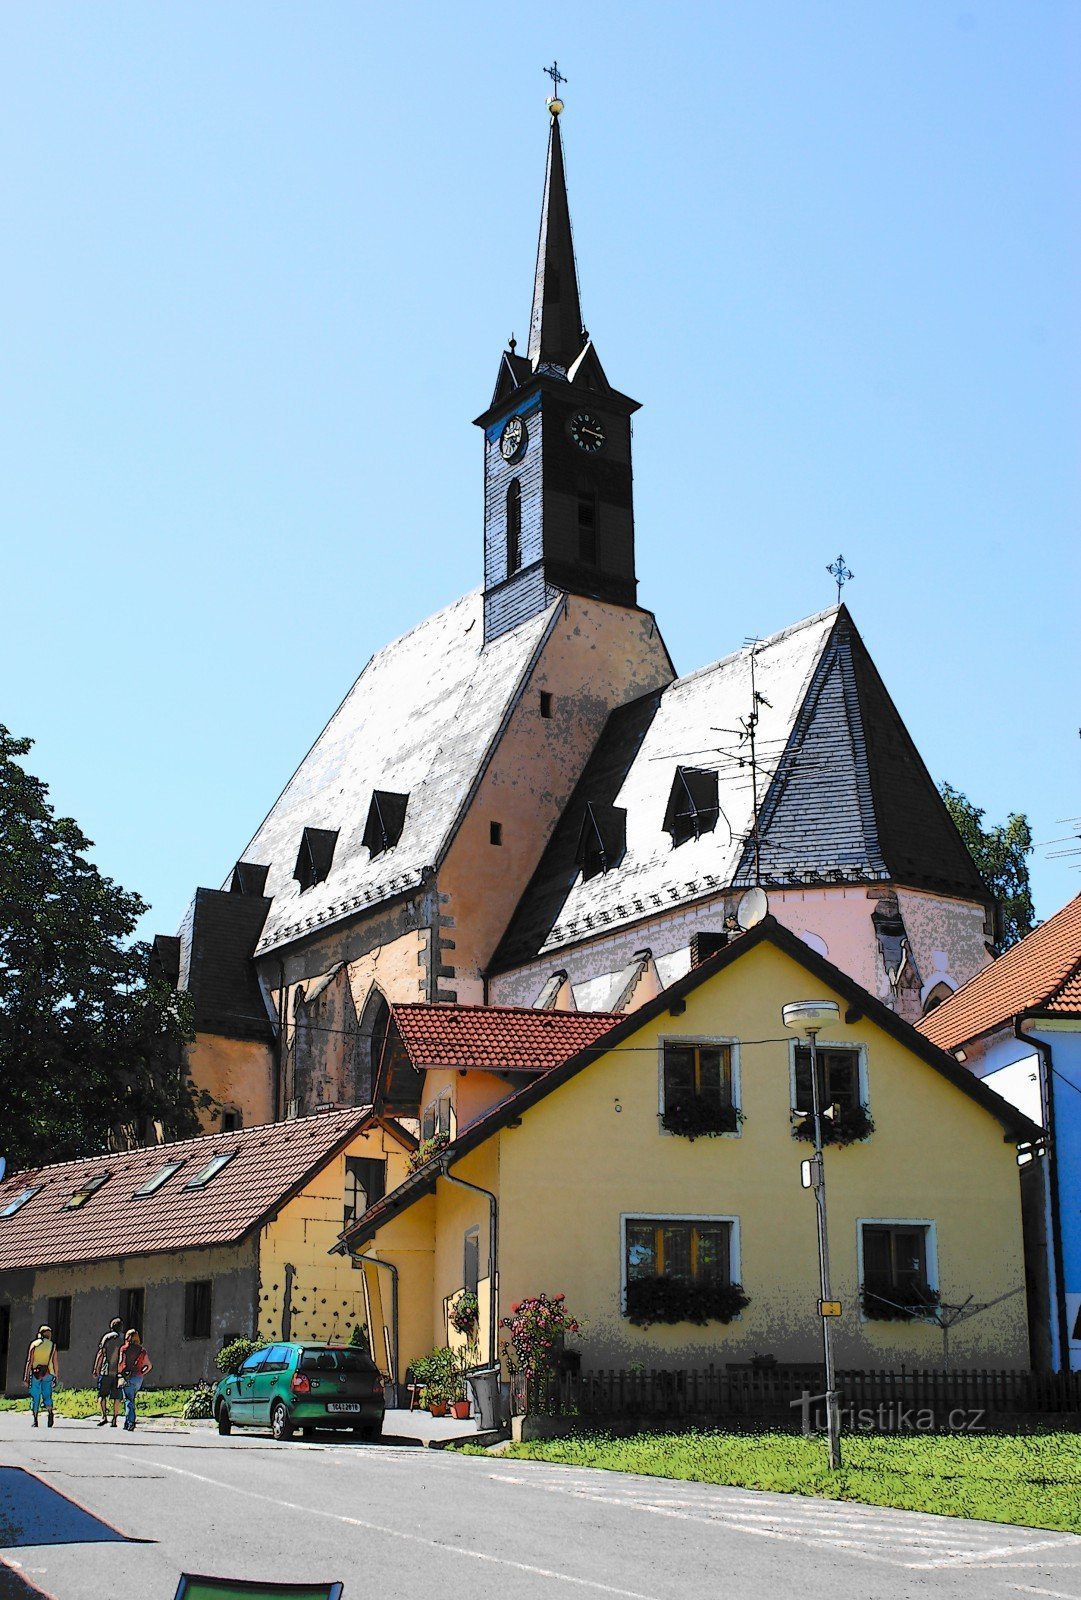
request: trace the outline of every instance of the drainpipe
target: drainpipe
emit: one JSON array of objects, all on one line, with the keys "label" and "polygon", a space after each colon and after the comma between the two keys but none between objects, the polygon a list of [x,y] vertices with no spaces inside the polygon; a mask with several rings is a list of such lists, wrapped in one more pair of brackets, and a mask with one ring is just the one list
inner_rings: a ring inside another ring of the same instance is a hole
[{"label": "drainpipe", "polygon": [[1044,1123],[1048,1137],[1045,1185],[1050,1219],[1052,1266],[1051,1305],[1053,1370],[1070,1370],[1069,1334],[1064,1295],[1064,1270],[1056,1141],[1052,1051],[1050,1044],[1024,1031],[1020,1019],[1014,1018],[1014,1034],[1018,1040],[1033,1048],[1041,1057],[1041,1093],[1044,1111]]},{"label": "drainpipe", "polygon": [[371,1255],[350,1252],[351,1258],[355,1261],[363,1262],[390,1272],[392,1276],[391,1287],[392,1292],[391,1315],[392,1347],[392,1368],[391,1377],[395,1387],[395,1400],[397,1400],[399,1361],[398,1294],[398,1269],[394,1263],[378,1259]]},{"label": "drainpipe", "polygon": [[278,1003],[278,1032],[276,1052],[276,1066],[273,1101],[273,1118],[274,1122],[281,1121],[285,1047],[285,1030],[287,1010],[287,1003],[285,997],[285,978],[284,959],[279,958]]},{"label": "drainpipe", "polygon": [[497,1269],[497,1199],[493,1193],[477,1185],[453,1176],[448,1171],[447,1162],[443,1161],[440,1166],[440,1174],[447,1182],[483,1196],[488,1200],[490,1213],[489,1250],[488,1266],[490,1293],[489,1338],[489,1366],[494,1367],[498,1364],[497,1339],[498,1311]]}]

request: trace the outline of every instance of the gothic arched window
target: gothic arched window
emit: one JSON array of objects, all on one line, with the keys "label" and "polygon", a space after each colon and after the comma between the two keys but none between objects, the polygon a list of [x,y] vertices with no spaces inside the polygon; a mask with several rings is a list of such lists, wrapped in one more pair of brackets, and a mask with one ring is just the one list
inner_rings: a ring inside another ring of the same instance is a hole
[{"label": "gothic arched window", "polygon": [[507,574],[508,578],[521,567],[521,488],[519,479],[514,477],[508,487],[506,498],[506,530]]}]

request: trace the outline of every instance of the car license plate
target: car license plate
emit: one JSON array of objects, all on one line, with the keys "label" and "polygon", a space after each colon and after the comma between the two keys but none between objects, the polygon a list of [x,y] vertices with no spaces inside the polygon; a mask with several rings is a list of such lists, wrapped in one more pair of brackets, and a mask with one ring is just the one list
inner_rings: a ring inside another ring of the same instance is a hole
[{"label": "car license plate", "polygon": [[328,1412],[339,1413],[358,1413],[362,1409],[359,1403],[339,1402],[328,1402],[327,1407]]}]

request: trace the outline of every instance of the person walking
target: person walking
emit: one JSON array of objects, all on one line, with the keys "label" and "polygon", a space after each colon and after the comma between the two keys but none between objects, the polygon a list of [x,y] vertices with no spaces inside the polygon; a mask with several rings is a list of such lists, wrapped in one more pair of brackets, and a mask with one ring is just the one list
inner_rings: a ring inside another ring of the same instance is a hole
[{"label": "person walking", "polygon": [[133,1431],[136,1426],[136,1399],[145,1378],[153,1368],[137,1329],[128,1329],[119,1352],[118,1376],[125,1403],[124,1431]]},{"label": "person walking", "polygon": [[39,1411],[43,1406],[47,1413],[48,1427],[54,1426],[53,1392],[58,1376],[57,1351],[51,1328],[47,1325],[40,1325],[37,1337],[29,1346],[24,1376],[24,1382],[29,1386],[32,1415],[34,1428],[39,1425]]},{"label": "person walking", "polygon": [[112,1403],[111,1426],[116,1427],[121,1401],[118,1380],[118,1364],[123,1324],[118,1316],[111,1320],[108,1330],[101,1340],[95,1359],[93,1371],[97,1384],[101,1415],[98,1427],[109,1425],[108,1406],[110,1399]]}]

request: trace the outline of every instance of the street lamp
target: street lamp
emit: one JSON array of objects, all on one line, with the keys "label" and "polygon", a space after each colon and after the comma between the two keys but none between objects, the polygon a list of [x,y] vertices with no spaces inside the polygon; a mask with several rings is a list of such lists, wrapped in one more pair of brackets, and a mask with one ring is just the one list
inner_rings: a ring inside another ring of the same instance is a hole
[{"label": "street lamp", "polygon": [[822,1109],[817,1068],[816,1037],[823,1027],[838,1020],[839,1008],[835,1002],[824,1000],[796,1002],[784,1005],[782,1011],[784,1026],[809,1042],[814,1142],[814,1155],[811,1162],[812,1186],[815,1195],[820,1282],[819,1310],[821,1322],[825,1372],[828,1446],[830,1469],[839,1469],[841,1465],[840,1429],[832,1345],[832,1319],[838,1312],[831,1295],[828,1244],[825,1179],[822,1138]]}]

